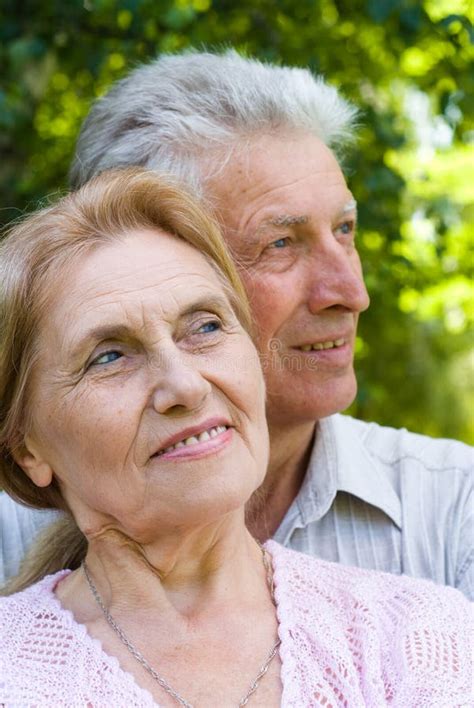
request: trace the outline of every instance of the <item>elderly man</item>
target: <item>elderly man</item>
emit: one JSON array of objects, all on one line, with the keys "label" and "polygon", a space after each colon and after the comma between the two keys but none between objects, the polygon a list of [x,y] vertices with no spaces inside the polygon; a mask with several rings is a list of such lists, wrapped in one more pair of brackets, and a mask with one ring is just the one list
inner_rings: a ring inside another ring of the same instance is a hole
[{"label": "elderly man", "polygon": [[[472,596],[474,589],[474,561],[472,515],[472,450],[459,442],[439,441],[338,415],[353,401],[356,392],[353,353],[358,316],[369,304],[355,243],[356,207],[336,157],[350,140],[355,110],[330,87],[304,70],[263,65],[228,51],[223,56],[194,52],[161,58],[132,72],[94,105],[81,133],[70,179],[75,187],[106,168],[138,164],[172,174],[189,185],[214,210],[244,279],[255,317],[257,338],[267,383],[271,457],[267,478],[249,512],[249,526],[260,540],[271,536],[285,545],[326,559],[392,572],[430,578],[439,583],[451,585]],[[2,498],[4,574],[12,573],[37,528],[49,520],[49,514],[28,511]]]}]

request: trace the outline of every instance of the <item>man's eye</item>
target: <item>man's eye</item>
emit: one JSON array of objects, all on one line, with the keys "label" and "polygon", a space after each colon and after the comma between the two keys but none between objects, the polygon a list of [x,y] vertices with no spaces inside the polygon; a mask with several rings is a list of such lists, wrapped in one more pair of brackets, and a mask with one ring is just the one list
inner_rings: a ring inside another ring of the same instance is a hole
[{"label": "man's eye", "polygon": [[290,239],[287,237],[282,237],[284,238],[277,239],[277,240],[270,243],[268,247],[272,249],[280,249],[286,247],[289,243]]},{"label": "man's eye", "polygon": [[354,221],[347,221],[337,226],[337,230],[341,232],[345,235],[349,235],[353,233],[355,228],[355,224]]},{"label": "man's eye", "polygon": [[123,356],[120,352],[114,350],[110,350],[101,354],[91,361],[89,366],[104,365],[111,363],[117,360]]}]

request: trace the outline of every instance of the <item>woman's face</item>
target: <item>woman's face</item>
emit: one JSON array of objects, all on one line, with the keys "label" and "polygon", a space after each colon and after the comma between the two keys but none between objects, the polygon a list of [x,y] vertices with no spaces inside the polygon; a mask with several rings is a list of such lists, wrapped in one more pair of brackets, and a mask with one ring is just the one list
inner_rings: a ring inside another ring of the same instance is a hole
[{"label": "woman's face", "polygon": [[31,398],[32,422],[26,441],[25,468],[36,483],[46,486],[54,473],[82,531],[91,535],[104,528],[117,528],[138,541],[150,542],[155,535],[204,524],[242,506],[263,479],[268,457],[268,440],[264,412],[264,387],[257,352],[233,312],[217,275],[202,255],[183,241],[162,232],[137,231],[84,257],[64,280],[55,284],[50,307],[39,331],[39,360],[33,376]]}]

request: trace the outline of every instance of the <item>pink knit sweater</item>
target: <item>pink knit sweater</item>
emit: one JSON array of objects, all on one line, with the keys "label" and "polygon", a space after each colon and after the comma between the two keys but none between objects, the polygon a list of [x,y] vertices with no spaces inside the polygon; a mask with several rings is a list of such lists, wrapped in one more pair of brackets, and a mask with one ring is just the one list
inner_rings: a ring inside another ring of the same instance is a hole
[{"label": "pink knit sweater", "polygon": [[[330,564],[286,549],[269,541],[267,547],[273,557],[282,667],[281,673],[283,692],[281,705],[285,708],[342,707],[352,708],[394,706],[405,708],[473,706],[469,643],[472,636],[470,605],[458,591],[435,586],[429,582]],[[0,706],[44,708],[69,707],[106,708],[157,707],[150,693],[140,687],[132,676],[121,669],[118,661],[103,651],[100,642],[90,637],[85,627],[77,623],[70,612],[63,609],[54,594],[55,585],[69,571],[63,571],[45,579],[23,592],[0,600]]]}]

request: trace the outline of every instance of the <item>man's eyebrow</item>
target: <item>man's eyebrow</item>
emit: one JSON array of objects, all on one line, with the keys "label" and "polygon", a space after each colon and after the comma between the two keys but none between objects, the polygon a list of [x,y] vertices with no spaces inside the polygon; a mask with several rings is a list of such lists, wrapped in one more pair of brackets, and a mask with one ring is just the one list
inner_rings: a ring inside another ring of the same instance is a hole
[{"label": "man's eyebrow", "polygon": [[346,203],[341,210],[340,214],[343,215],[354,211],[357,212],[357,203],[355,199],[352,199]]},{"label": "man's eyebrow", "polygon": [[260,225],[258,230],[265,227],[269,225],[273,226],[282,227],[304,224],[308,223],[309,217],[306,215],[297,215],[284,214],[280,215],[272,216],[263,221]]},{"label": "man's eyebrow", "polygon": [[[258,231],[268,226],[284,227],[309,223],[309,217],[306,215],[299,215],[283,214],[281,215],[271,216],[263,221],[259,226]],[[340,215],[344,215],[353,211],[357,212],[357,203],[355,199],[352,199],[344,205],[340,211]]]}]

